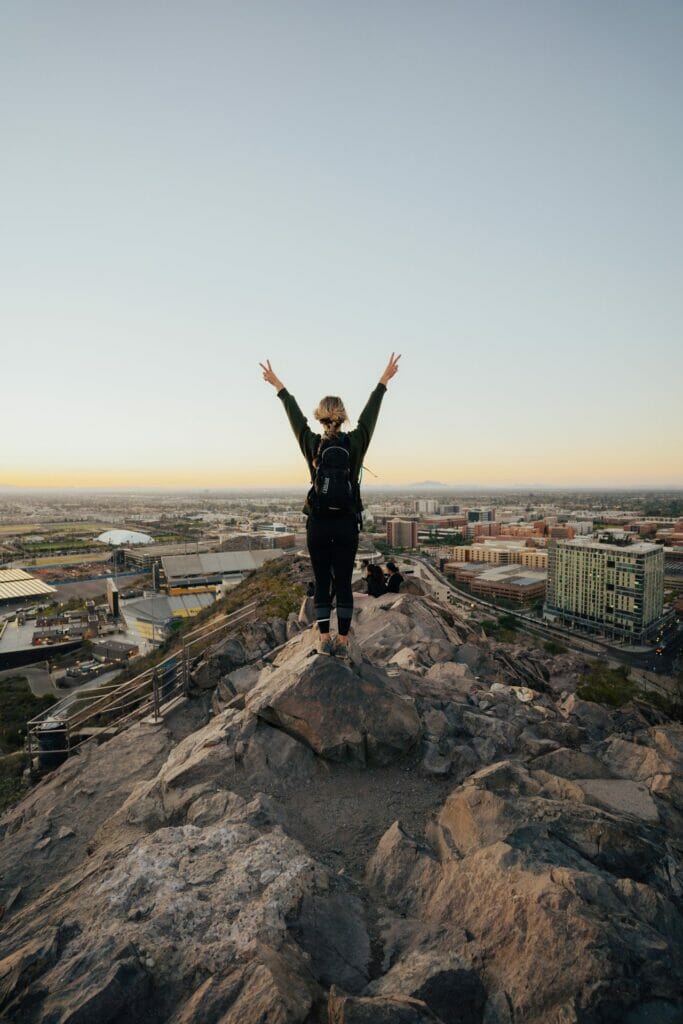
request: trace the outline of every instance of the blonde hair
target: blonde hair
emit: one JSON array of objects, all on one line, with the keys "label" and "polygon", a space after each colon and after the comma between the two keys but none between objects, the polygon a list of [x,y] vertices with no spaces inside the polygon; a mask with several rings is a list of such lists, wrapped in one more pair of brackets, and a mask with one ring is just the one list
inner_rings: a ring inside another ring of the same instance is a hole
[{"label": "blonde hair", "polygon": [[342,424],[349,419],[341,398],[334,396],[326,396],[320,400],[313,414],[315,419],[319,421],[326,419],[332,421],[330,426],[324,425],[325,434],[338,431]]}]

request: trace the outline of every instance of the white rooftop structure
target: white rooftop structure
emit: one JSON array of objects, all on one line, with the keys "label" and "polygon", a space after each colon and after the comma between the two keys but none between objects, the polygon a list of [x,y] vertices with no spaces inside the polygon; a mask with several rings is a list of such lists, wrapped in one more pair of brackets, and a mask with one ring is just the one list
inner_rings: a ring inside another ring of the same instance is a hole
[{"label": "white rooftop structure", "polygon": [[118,529],[111,529],[99,535],[96,539],[100,542],[112,545],[121,545],[148,544],[152,543],[154,538],[144,533],[133,531]]},{"label": "white rooftop structure", "polygon": [[161,626],[176,617],[192,617],[200,610],[213,604],[216,599],[215,594],[203,593],[193,594],[186,596],[167,596],[161,595],[128,603],[124,610],[124,616],[128,616],[139,621],[152,623]]},{"label": "white rooftop structure", "polygon": [[623,543],[611,543],[590,538],[578,537],[571,540],[563,540],[558,542],[565,546],[570,546],[593,549],[602,551],[609,550],[626,554],[644,554],[661,549],[661,545],[645,542]]},{"label": "white rooftop structure", "polygon": [[258,549],[245,551],[191,554],[162,557],[161,561],[167,581],[196,578],[201,579],[242,574],[259,568],[268,561],[282,557],[286,553],[281,549]]},{"label": "white rooftop structure", "polygon": [[527,548],[526,538],[513,539],[493,537],[483,537],[476,540],[472,546],[478,546],[483,542],[485,546],[493,548],[498,548],[510,550],[518,550]]},{"label": "white rooftop structure", "polygon": [[529,586],[541,582],[545,582],[547,578],[547,572],[543,570],[526,570],[516,565],[501,565],[485,569],[476,577],[480,580],[495,582],[513,582],[518,585],[523,586]]},{"label": "white rooftop structure", "polygon": [[0,569],[0,601],[8,601],[54,594],[57,589],[32,576],[23,570],[17,569]]}]

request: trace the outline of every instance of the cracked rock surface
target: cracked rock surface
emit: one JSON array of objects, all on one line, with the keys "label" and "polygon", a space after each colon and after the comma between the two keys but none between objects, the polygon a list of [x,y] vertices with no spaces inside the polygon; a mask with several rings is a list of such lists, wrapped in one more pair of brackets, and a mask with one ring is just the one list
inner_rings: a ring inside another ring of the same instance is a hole
[{"label": "cracked rock surface", "polygon": [[504,650],[449,608],[419,594],[388,595],[358,608],[348,663],[316,654],[312,630],[296,632],[272,659],[257,660],[284,639],[281,627],[254,631],[255,662],[247,666],[234,644],[201,659],[196,697],[160,725],[136,725],[99,747],[89,743],[0,819],[0,1020],[7,1024],[556,1024],[672,1024],[683,1019],[682,728],[654,709],[637,704],[615,711],[582,701],[558,685],[577,672],[569,655],[549,667],[520,648]]}]

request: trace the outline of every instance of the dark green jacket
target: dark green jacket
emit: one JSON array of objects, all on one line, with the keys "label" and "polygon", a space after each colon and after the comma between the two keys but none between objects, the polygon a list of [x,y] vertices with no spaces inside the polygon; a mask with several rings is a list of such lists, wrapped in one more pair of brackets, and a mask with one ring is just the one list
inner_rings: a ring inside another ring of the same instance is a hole
[{"label": "dark green jacket", "polygon": [[[383,397],[387,388],[380,382],[373,391],[360,416],[357,427],[348,433],[350,449],[350,469],[352,480],[358,480],[363,460],[374,431]],[[278,397],[284,405],[289,421],[308,466],[311,480],[314,474],[313,461],[317,452],[321,435],[313,433],[295,398],[285,388],[278,391]],[[307,515],[311,513],[307,501],[302,511]],[[362,503],[359,498],[356,512],[362,511]]]}]

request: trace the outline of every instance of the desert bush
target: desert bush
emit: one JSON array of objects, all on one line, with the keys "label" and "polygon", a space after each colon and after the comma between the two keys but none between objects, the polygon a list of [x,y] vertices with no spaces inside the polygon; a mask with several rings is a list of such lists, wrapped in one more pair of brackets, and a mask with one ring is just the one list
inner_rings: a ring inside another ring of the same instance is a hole
[{"label": "desert bush", "polygon": [[582,699],[604,704],[613,707],[621,707],[638,695],[638,687],[629,677],[628,667],[624,666],[612,668],[598,661],[594,661],[587,668],[576,690],[577,695]]}]

